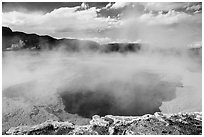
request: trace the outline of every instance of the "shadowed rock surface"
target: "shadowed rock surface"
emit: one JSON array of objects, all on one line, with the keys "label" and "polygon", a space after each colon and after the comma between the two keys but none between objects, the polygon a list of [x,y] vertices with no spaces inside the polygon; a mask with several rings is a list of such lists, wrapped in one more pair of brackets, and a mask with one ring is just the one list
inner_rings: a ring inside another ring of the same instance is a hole
[{"label": "shadowed rock surface", "polygon": [[22,126],[10,128],[5,134],[10,135],[26,135],[24,134],[31,135],[202,135],[202,113],[200,112],[185,113],[173,114],[164,114],[157,112],[153,115],[147,114],[143,116],[128,117],[126,116],[118,116],[106,115],[105,117],[101,117],[97,115],[93,116],[91,121],[89,125],[83,125],[79,126],[72,123],[66,122],[51,121],[47,121],[41,124],[33,126]]}]

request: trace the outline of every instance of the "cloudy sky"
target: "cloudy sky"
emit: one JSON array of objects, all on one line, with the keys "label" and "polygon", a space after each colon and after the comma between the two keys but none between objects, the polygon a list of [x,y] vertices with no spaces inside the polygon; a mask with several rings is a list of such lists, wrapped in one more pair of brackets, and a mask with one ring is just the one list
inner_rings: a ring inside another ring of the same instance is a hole
[{"label": "cloudy sky", "polygon": [[129,42],[138,41],[155,43],[155,45],[159,45],[172,46],[172,42],[174,46],[184,46],[188,44],[201,42],[202,38],[202,4],[194,2],[188,3],[167,3],[169,2],[161,3],[141,3],[137,2],[133,3],[103,2],[98,3],[91,2],[81,3],[83,2],[67,3],[63,2],[55,3],[39,3],[37,2],[33,3],[29,2],[13,3],[5,2],[2,6],[3,13],[2,20],[3,26],[7,26],[16,31],[21,31],[29,33],[36,33],[40,35],[49,35],[58,38],[68,38],[91,39],[100,43],[115,42],[113,41],[122,42]]}]

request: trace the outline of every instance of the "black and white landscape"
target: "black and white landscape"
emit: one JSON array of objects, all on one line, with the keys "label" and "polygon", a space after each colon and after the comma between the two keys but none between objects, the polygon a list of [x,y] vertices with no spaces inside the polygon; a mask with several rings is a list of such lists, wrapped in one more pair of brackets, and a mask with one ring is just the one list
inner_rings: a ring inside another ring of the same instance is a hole
[{"label": "black and white landscape", "polygon": [[[136,2],[132,3],[120,2],[54,2],[50,3],[46,2],[2,2],[2,9],[2,121],[2,134],[202,134],[202,2],[146,3]],[[117,121],[117,119],[133,119],[138,121],[137,117],[142,117],[145,122],[134,125],[134,121],[127,126],[105,125],[103,129],[103,120],[111,119]],[[82,128],[70,127],[59,132],[58,128],[49,129],[46,124],[48,120],[75,124]],[[146,119],[146,114],[156,115],[149,118],[161,120],[160,126],[155,126],[156,122]],[[25,127],[45,123],[45,128],[38,129]],[[85,125],[89,127],[81,133],[78,129],[82,130]],[[168,124],[164,124],[165,119]],[[98,125],[94,125],[95,121]]]}]

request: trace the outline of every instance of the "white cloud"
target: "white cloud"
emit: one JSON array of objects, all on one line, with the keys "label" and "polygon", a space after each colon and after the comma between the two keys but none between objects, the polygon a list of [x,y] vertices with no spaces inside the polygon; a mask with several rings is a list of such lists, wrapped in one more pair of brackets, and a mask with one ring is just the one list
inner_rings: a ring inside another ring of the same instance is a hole
[{"label": "white cloud", "polygon": [[125,2],[115,2],[117,3],[113,4],[111,8],[115,9],[120,8],[122,8],[130,4],[131,3]]},{"label": "white cloud", "polygon": [[148,3],[146,2],[141,3],[148,9],[150,10],[154,10],[158,11],[162,10],[167,11],[178,8],[180,8],[184,7],[188,5],[188,3],[182,2],[148,2]]},{"label": "white cloud", "polygon": [[110,8],[112,5],[110,1],[105,7],[106,8]]},{"label": "white cloud", "polygon": [[201,8],[203,7],[200,5],[193,5],[191,6],[186,8],[187,12],[189,10],[195,10],[196,11],[200,9]]},{"label": "white cloud", "polygon": [[201,30],[202,22],[202,16],[201,14],[191,15],[183,12],[179,12],[172,10],[169,11],[169,12],[165,14],[161,12],[156,14],[154,13],[146,13],[139,16],[129,16],[129,18],[125,18],[120,21],[120,26],[118,26],[118,28],[119,32],[115,33],[116,37],[121,38],[125,38],[130,40],[134,40],[141,39],[144,43],[149,43],[154,46],[165,47],[178,47],[182,48],[188,46],[186,45],[195,41],[201,41],[202,37],[202,28]]},{"label": "white cloud", "polygon": [[[97,16],[97,9],[94,7],[84,10],[82,10],[80,6],[69,8],[68,7],[56,9],[51,12],[46,14],[40,13],[33,13],[11,12],[3,13],[3,25],[11,27],[14,30],[18,30],[30,33],[44,34],[49,35],[60,38],[65,37],[71,37],[83,39],[91,39],[95,40],[100,43],[122,40],[133,41],[140,39],[144,42],[155,42],[159,45],[165,45],[169,44],[172,47],[172,43],[176,46],[184,45],[196,41],[201,41],[202,33],[201,29],[202,27],[202,14],[190,14],[183,12],[179,12],[175,10],[169,10],[176,7],[182,7],[185,3],[178,3],[177,5],[174,3],[170,4],[164,3],[167,5],[162,7],[164,9],[168,9],[168,13],[164,12],[144,12],[144,7],[139,3],[114,3],[111,8],[119,8],[128,5],[129,8],[133,4],[135,4],[135,6],[125,10],[121,9],[120,17],[120,19],[116,19],[108,17],[109,13],[114,11],[109,9],[106,11],[107,17],[101,17]],[[161,6],[161,3],[151,3],[147,6],[157,7]],[[198,9],[200,7],[193,7],[194,9]],[[111,6],[110,2],[107,6]],[[121,14],[125,14],[123,17]]]},{"label": "white cloud", "polygon": [[81,5],[81,8],[84,9],[88,9],[89,7],[89,5],[83,2]]},{"label": "white cloud", "polygon": [[36,13],[29,13],[15,12],[17,11],[11,12],[3,13],[3,25],[8,26],[15,30],[15,29],[18,30],[28,32],[33,32],[41,34],[48,34],[52,35],[56,32],[62,32],[60,33],[67,32],[77,32],[82,33],[88,31],[92,31],[96,32],[99,29],[107,29],[114,25],[117,21],[114,19],[102,17],[97,17],[96,9],[95,7],[85,10],[75,11],[80,7],[66,8],[68,7],[64,8],[60,8],[46,14]]},{"label": "white cloud", "polygon": [[158,15],[150,14],[152,13],[147,14],[143,14],[140,18],[141,21],[150,25],[169,25],[177,23],[182,23],[180,22],[188,18],[192,18],[192,15],[191,15],[184,13],[177,12],[173,10],[168,10],[170,11],[166,14],[162,14],[161,11]]}]

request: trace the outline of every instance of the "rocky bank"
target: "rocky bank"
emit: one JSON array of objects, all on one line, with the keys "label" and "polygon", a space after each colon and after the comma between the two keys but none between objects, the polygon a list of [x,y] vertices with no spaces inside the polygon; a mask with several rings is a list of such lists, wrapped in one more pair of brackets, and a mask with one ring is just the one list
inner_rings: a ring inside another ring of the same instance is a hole
[{"label": "rocky bank", "polygon": [[153,115],[147,114],[143,116],[116,116],[108,115],[101,117],[97,115],[93,116],[92,119],[88,125],[76,125],[72,123],[68,122],[61,122],[50,120],[52,121],[47,121],[41,124],[33,126],[23,126],[13,127],[8,130],[5,134],[10,135],[202,135],[202,113],[200,112],[185,113],[171,114],[165,114],[157,112]]}]

